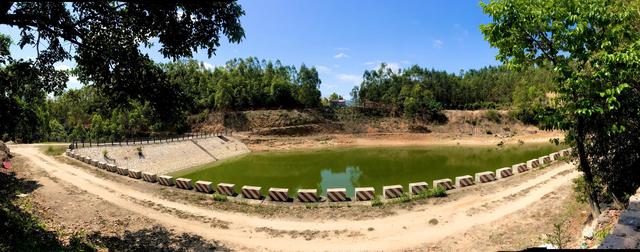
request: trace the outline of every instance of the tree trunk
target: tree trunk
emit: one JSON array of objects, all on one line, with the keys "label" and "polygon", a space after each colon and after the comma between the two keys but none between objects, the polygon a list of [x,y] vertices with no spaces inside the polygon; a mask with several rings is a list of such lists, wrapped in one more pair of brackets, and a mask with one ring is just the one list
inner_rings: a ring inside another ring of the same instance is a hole
[{"label": "tree trunk", "polygon": [[586,189],[589,195],[589,203],[591,207],[593,218],[595,219],[599,216],[601,212],[598,197],[598,193],[594,185],[593,176],[590,165],[588,162],[588,160],[585,149],[585,132],[583,119],[579,115],[577,122],[576,129],[577,127],[576,145],[577,145],[579,160],[579,166],[584,175]]}]

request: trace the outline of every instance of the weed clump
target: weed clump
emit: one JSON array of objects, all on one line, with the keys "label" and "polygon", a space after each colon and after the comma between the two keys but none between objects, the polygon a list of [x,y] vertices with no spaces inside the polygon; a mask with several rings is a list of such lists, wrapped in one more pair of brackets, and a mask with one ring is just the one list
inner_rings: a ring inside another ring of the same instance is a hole
[{"label": "weed clump", "polygon": [[213,200],[219,202],[224,202],[228,201],[227,196],[225,195],[220,194],[216,193],[215,192],[212,196]]}]

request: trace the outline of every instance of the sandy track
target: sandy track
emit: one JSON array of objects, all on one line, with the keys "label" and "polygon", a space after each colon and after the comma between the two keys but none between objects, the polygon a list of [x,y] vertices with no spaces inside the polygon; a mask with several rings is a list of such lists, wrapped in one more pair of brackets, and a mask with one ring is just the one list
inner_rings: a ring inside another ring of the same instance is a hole
[{"label": "sandy track", "polygon": [[[517,213],[534,204],[547,194],[566,184],[579,174],[570,164],[562,163],[554,166],[539,176],[512,187],[497,192],[480,195],[475,194],[463,197],[458,200],[437,205],[425,205],[387,217],[359,221],[343,220],[307,221],[291,219],[266,219],[255,216],[209,209],[165,200],[152,194],[139,191],[130,186],[94,176],[80,168],[69,165],[41,153],[35,146],[13,146],[12,151],[23,156],[36,166],[44,170],[51,176],[80,188],[117,206],[157,221],[162,224],[181,232],[195,233],[209,239],[218,240],[228,247],[243,250],[277,250],[281,251],[302,250],[332,251],[339,250],[399,250],[424,248],[425,244],[436,242],[446,237],[462,233],[476,225],[487,224]],[[305,239],[302,234],[306,232],[322,232],[321,238]],[[183,218],[170,213],[167,209],[190,215],[196,218]],[[144,202],[151,202],[162,205],[161,209],[148,207]],[[219,221],[227,225],[212,225],[210,221],[198,221],[198,219]],[[439,224],[435,225],[429,223],[433,219],[437,219]]]}]

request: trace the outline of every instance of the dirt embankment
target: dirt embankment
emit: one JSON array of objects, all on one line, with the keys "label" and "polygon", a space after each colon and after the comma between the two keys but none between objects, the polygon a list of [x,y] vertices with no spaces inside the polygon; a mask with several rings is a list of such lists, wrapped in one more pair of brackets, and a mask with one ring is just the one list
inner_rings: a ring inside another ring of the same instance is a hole
[{"label": "dirt embankment", "polygon": [[322,134],[401,133],[445,133],[458,136],[493,135],[508,136],[526,133],[530,134],[540,131],[536,127],[528,126],[523,124],[509,115],[508,111],[482,110],[465,111],[457,110],[444,110],[443,114],[447,118],[445,122],[421,122],[399,117],[391,117],[369,116],[347,109],[332,112],[313,110],[267,110],[232,112],[215,112],[205,116],[194,116],[190,120],[194,131],[202,131],[213,132],[228,129],[238,132],[249,132],[253,135],[270,136],[276,135],[287,136],[302,136]]}]

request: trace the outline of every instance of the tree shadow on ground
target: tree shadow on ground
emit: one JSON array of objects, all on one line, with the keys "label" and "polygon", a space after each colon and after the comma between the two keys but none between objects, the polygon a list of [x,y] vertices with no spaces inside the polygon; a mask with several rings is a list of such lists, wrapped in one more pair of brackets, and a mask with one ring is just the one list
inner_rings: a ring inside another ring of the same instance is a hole
[{"label": "tree shadow on ground", "polygon": [[[60,243],[55,232],[46,230],[36,217],[27,212],[20,207],[22,195],[30,193],[41,186],[35,181],[16,177],[16,174],[12,172],[0,172],[0,251],[37,251],[46,250],[53,251],[70,250],[71,248],[65,246]],[[26,202],[24,208],[31,206]]]},{"label": "tree shadow on ground", "polygon": [[222,247],[218,244],[207,240],[197,235],[186,234],[176,235],[162,226],[156,226],[146,229],[142,229],[134,232],[128,231],[121,235],[117,236],[113,236],[103,235],[99,232],[87,235],[86,239],[99,247],[104,247],[111,251],[215,251],[228,251],[228,249]]},{"label": "tree shadow on ground", "polygon": [[18,177],[12,172],[0,172],[0,251],[96,251],[103,248],[113,251],[228,251],[215,242],[211,242],[197,235],[183,234],[178,235],[163,227],[157,226],[132,232],[128,231],[121,235],[104,235],[99,232],[84,234],[75,234],[70,237],[67,242],[63,242],[58,232],[48,230],[37,217],[24,210],[33,207],[28,201],[22,201],[23,194],[29,194],[41,186],[35,181]]}]

